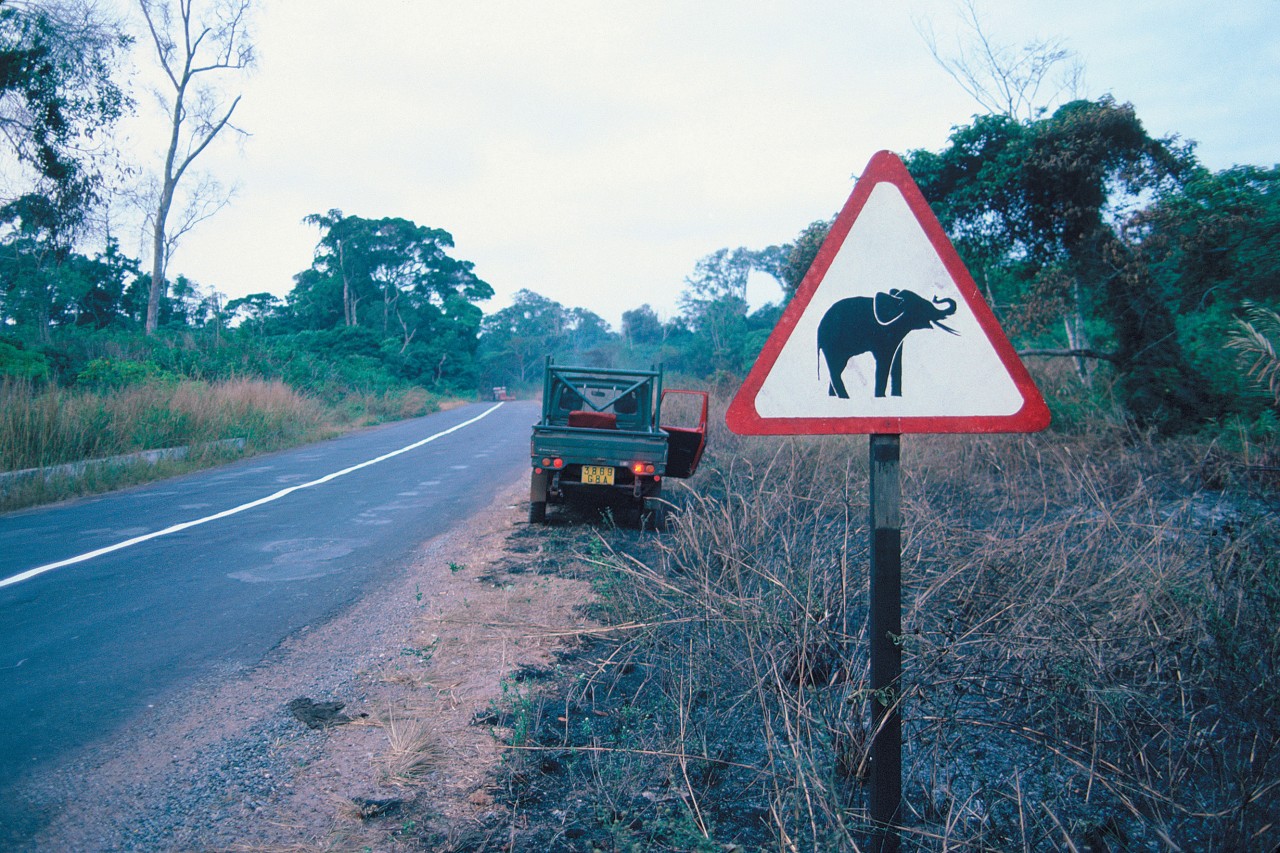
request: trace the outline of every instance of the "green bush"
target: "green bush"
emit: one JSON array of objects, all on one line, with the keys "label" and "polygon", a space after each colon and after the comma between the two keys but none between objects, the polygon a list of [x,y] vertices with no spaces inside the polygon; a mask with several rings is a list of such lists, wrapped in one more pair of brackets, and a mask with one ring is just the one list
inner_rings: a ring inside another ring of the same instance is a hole
[{"label": "green bush", "polygon": [[1218,411],[1204,413],[1207,418],[1220,419],[1234,414],[1250,420],[1258,416],[1268,405],[1268,395],[1252,381],[1240,363],[1237,352],[1228,346],[1229,336],[1238,307],[1225,301],[1219,301],[1208,308],[1180,316],[1177,321],[1178,337],[1190,365],[1205,377],[1218,405]]},{"label": "green bush", "polygon": [[75,384],[89,388],[102,389],[122,388],[147,382],[176,381],[179,377],[149,360],[144,362],[97,358],[89,362],[79,374]]},{"label": "green bush", "polygon": [[48,361],[42,354],[26,350],[20,342],[11,342],[0,339],[0,376],[16,379],[35,381],[47,380],[50,375],[50,367]]}]

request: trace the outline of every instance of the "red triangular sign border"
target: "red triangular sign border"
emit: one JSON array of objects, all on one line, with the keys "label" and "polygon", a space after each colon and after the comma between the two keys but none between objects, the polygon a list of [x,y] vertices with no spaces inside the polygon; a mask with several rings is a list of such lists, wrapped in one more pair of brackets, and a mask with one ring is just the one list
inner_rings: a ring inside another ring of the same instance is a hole
[{"label": "red triangular sign border", "polygon": [[[889,150],[874,154],[835,221],[807,273],[763,347],[757,359],[727,410],[726,423],[730,430],[739,434],[859,434],[1036,432],[1048,426],[1051,417],[1045,401],[904,164]],[[755,409],[755,399],[796,325],[805,312],[876,184],[889,182],[899,190],[1022,397],[1025,404],[1011,415],[885,417],[762,417]]]}]

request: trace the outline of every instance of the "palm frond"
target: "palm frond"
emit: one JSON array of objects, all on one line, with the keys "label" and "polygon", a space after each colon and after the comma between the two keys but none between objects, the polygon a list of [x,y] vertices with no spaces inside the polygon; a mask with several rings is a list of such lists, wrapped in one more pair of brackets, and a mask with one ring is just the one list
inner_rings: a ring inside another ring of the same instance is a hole
[{"label": "palm frond", "polygon": [[1235,319],[1228,335],[1227,347],[1237,351],[1241,362],[1250,377],[1269,392],[1280,407],[1280,357],[1276,354],[1280,345],[1280,314],[1246,299],[1243,304],[1246,317]]}]

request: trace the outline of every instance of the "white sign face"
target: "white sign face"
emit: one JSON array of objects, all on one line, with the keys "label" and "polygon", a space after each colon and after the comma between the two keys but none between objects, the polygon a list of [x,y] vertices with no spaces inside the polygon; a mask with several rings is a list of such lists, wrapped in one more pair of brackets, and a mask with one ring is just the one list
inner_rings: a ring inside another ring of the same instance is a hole
[{"label": "white sign face", "polygon": [[1050,423],[1047,406],[913,180],[898,157],[885,150],[872,159],[726,413],[726,422],[736,433],[765,434],[898,433],[905,432],[1017,432],[1041,430]]},{"label": "white sign face", "polygon": [[[754,399],[757,412],[763,418],[869,416],[907,417],[1013,415],[1025,401],[896,186],[878,182]],[[876,354],[870,351],[851,354],[841,374],[848,398],[832,394],[831,368],[819,341],[819,326],[838,301],[861,296],[864,300],[832,315],[827,343],[837,363],[847,350],[875,345],[873,338],[882,338],[886,349],[879,357],[900,359],[899,395],[893,394],[892,375],[881,396],[876,395]],[[951,300],[955,312],[945,316],[947,305],[934,300]],[[891,297],[895,289],[918,296]]]}]

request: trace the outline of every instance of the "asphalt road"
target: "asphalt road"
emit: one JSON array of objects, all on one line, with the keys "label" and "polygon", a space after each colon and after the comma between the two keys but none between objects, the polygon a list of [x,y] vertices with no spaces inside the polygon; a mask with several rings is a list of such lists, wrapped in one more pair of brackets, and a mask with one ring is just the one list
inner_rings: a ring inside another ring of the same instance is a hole
[{"label": "asphalt road", "polygon": [[[530,426],[539,416],[534,402],[472,405],[105,496],[0,516],[0,825],[19,822],[24,783],[126,724],[131,716],[197,680],[254,666],[288,635],[326,619],[400,574],[416,548],[484,507],[526,467]],[[362,467],[352,468],[431,438],[424,444]],[[106,550],[79,562],[65,561]]]}]

